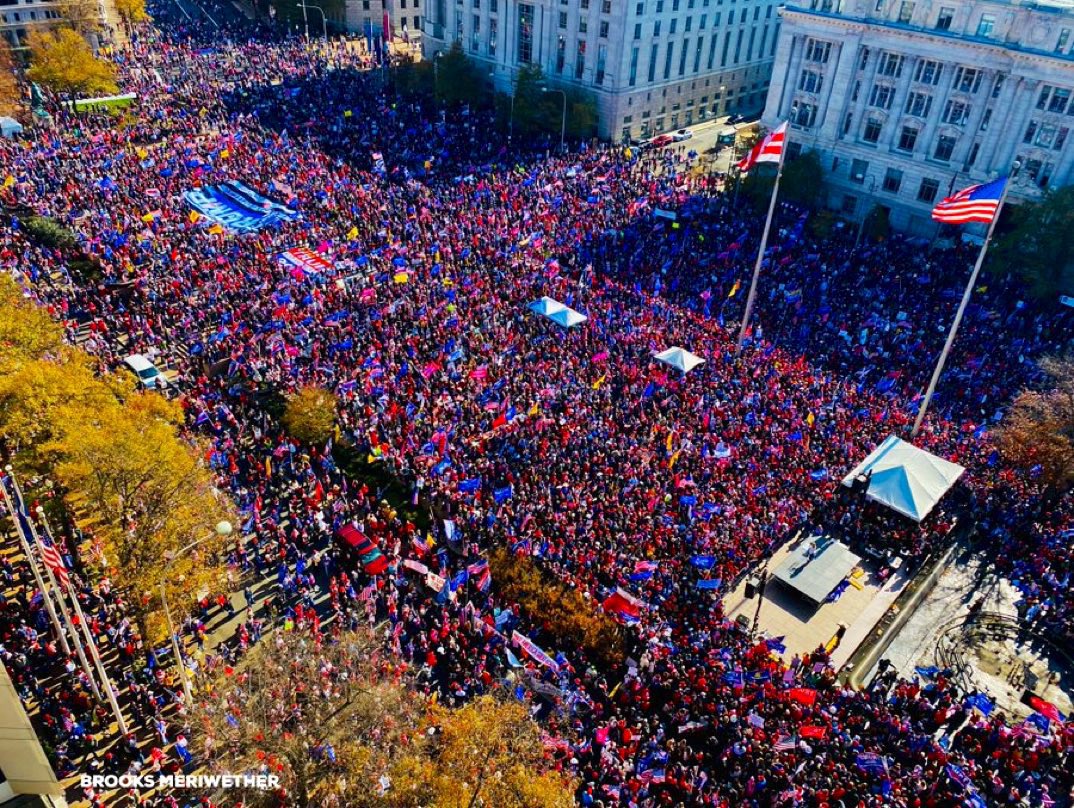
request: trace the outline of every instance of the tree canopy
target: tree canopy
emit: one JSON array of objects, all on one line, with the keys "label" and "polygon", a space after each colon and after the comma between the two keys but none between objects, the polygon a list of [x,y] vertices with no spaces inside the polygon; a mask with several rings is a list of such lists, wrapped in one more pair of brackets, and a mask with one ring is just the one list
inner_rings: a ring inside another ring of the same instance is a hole
[{"label": "tree canopy", "polygon": [[149,16],[146,9],[145,0],[113,0],[116,11],[123,21],[129,26],[144,22],[148,20]]},{"label": "tree canopy", "polygon": [[10,47],[6,40],[0,39],[0,115],[14,115],[18,110],[21,104],[21,97],[17,80],[14,71],[14,65]]},{"label": "tree canopy", "polygon": [[300,389],[288,399],[283,417],[284,425],[293,437],[306,444],[324,444],[334,433],[338,403],[335,395],[329,391],[315,386],[307,386]]},{"label": "tree canopy", "polygon": [[32,30],[29,35],[29,45],[31,52],[31,63],[27,73],[28,78],[56,92],[69,94],[73,97],[89,95],[115,93],[118,88],[115,69],[113,65],[96,57],[82,35],[70,28],[58,28],[53,30]]},{"label": "tree canopy", "polygon": [[1005,211],[1011,224],[1005,232],[998,236],[988,255],[987,265],[991,271],[1003,273],[1014,271],[1023,276],[1037,297],[1051,297],[1057,294],[1074,294],[1074,241],[1062,235],[1074,231],[1074,185],[1061,188],[1048,190],[1040,201],[1006,206]]}]

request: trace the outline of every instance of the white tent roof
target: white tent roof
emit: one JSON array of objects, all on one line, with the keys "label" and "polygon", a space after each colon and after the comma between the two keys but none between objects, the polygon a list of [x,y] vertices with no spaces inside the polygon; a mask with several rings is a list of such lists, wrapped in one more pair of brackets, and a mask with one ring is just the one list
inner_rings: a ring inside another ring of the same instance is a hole
[{"label": "white tent roof", "polygon": [[567,306],[549,297],[545,296],[529,304],[528,308],[535,313],[548,316],[558,311],[564,310]]},{"label": "white tent roof", "polygon": [[680,347],[672,347],[661,352],[654,354],[654,358],[659,361],[663,362],[685,373],[687,373],[695,367],[705,362],[702,358]]},{"label": "white tent roof", "polygon": [[549,297],[545,296],[527,305],[531,311],[544,316],[561,326],[569,328],[584,322],[588,319],[586,316]]},{"label": "white tent roof", "polygon": [[850,487],[857,476],[872,472],[867,497],[919,522],[927,515],[964,472],[965,468],[916,447],[894,436],[890,436],[843,479],[843,485]]},{"label": "white tent roof", "polygon": [[562,310],[554,312],[548,316],[552,321],[564,327],[569,328],[584,322],[588,319],[586,316],[568,307],[564,307]]}]

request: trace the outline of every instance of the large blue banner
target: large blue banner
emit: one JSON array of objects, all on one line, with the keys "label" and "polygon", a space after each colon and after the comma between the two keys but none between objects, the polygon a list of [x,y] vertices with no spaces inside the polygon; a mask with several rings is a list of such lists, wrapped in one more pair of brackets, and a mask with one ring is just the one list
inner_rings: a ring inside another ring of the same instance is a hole
[{"label": "large blue banner", "polygon": [[217,185],[205,186],[186,192],[184,196],[188,203],[201,214],[217,222],[229,230],[239,233],[253,232],[299,218],[298,212],[280,203],[270,200],[238,181],[231,180]]}]

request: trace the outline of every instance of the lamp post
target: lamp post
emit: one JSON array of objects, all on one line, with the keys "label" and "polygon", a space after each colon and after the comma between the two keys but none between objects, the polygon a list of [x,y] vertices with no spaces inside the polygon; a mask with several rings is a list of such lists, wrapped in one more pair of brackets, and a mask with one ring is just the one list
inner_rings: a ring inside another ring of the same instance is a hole
[{"label": "lamp post", "polygon": [[215,532],[188,544],[177,552],[168,557],[164,568],[164,572],[159,583],[162,602],[174,655],[187,703],[191,703],[193,698],[192,689],[190,684],[177,635],[168,604],[166,594],[166,581],[172,564],[179,558],[211,538],[229,536],[233,529],[230,522],[223,520],[215,526]]},{"label": "lamp post", "polygon": [[303,8],[303,17],[306,24],[306,38],[308,42],[309,37],[307,13],[307,8],[315,9],[321,14],[322,18],[323,35],[325,40],[328,40],[327,31],[326,15],[323,8],[317,5],[307,3],[303,0],[303,2],[297,5]]},{"label": "lamp post", "polygon": [[301,3],[297,4],[302,10],[303,14],[304,30],[305,39],[308,45],[309,39],[309,32],[307,8],[305,0]]},{"label": "lamp post", "polygon": [[542,92],[549,93],[561,93],[563,100],[562,111],[561,128],[560,151],[564,150],[566,112],[567,102],[567,97],[564,90],[555,88],[542,87]]}]

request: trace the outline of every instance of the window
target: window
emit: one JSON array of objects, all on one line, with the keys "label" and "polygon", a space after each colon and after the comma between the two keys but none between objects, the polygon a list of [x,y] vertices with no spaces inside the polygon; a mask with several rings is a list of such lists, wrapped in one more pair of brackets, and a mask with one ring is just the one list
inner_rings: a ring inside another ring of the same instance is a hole
[{"label": "window", "polygon": [[599,37],[606,39],[608,36],[609,28],[609,24],[606,20],[599,23]]},{"label": "window", "polygon": [[578,32],[582,34],[587,33],[588,29],[588,21],[584,18],[579,18]]},{"label": "window", "polygon": [[790,116],[792,123],[803,128],[809,128],[813,126],[815,122],[817,110],[817,106],[802,102],[796,101],[792,104]]},{"label": "window", "polygon": [[636,85],[637,75],[637,70],[639,55],[639,47],[632,47],[629,76],[629,86],[633,87]]},{"label": "window", "polygon": [[841,205],[841,210],[844,215],[853,216],[857,208],[857,197],[850,194],[844,194]]},{"label": "window", "polygon": [[1038,123],[1035,121],[1030,121],[1024,134],[1023,139],[1023,143],[1029,144],[1033,142],[1038,128]]},{"label": "window", "polygon": [[984,113],[979,127],[981,131],[987,131],[988,127],[989,127],[993,112],[992,108],[987,108]]},{"label": "window", "polygon": [[471,42],[471,51],[476,53],[479,49],[480,43],[480,15],[474,14],[472,19]]},{"label": "window", "polygon": [[897,78],[901,76],[902,67],[904,59],[902,55],[889,52],[883,52],[880,57],[878,68],[878,75]]},{"label": "window", "polygon": [[672,18],[670,22],[669,31],[669,35],[674,35],[677,30],[677,26],[678,18]]},{"label": "window", "polygon": [[810,38],[807,42],[805,60],[818,63],[827,63],[829,59],[831,48],[831,43]]},{"label": "window", "polygon": [[901,170],[893,168],[887,168],[882,185],[883,190],[890,193],[896,193],[900,190],[903,174]]},{"label": "window", "polygon": [[891,108],[895,93],[894,87],[884,84],[875,84],[870,92],[869,106],[887,110]]},{"label": "window", "polygon": [[991,96],[993,99],[998,98],[1003,87],[1005,76],[1001,73],[996,76],[993,87]]},{"label": "window", "polygon": [[918,201],[932,204],[935,200],[938,192],[939,186],[938,180],[931,178],[923,178],[920,185],[917,196]]},{"label": "window", "polygon": [[950,7],[941,7],[937,18],[936,29],[942,31],[946,31],[950,30],[954,16],[955,9]]},{"label": "window", "polygon": [[644,15],[644,2],[639,2],[636,6],[636,16],[640,16]]},{"label": "window", "polygon": [[980,86],[983,74],[981,70],[961,66],[956,69],[953,88],[959,92],[972,93],[976,93]]},{"label": "window", "polygon": [[936,147],[933,155],[935,160],[946,162],[950,160],[956,143],[956,139],[953,135],[941,134],[937,140]]},{"label": "window", "polygon": [[684,32],[690,32],[692,29],[692,17],[688,16],[685,21]]},{"label": "window", "polygon": [[602,0],[601,11],[604,14],[611,14],[611,0]]},{"label": "window", "polygon": [[994,14],[982,14],[977,27],[977,36],[984,37],[991,37],[994,31],[996,18]]},{"label": "window", "polygon": [[661,21],[657,19],[654,23],[653,36],[655,37],[659,37],[661,32]]},{"label": "window", "polygon": [[520,3],[518,9],[517,42],[518,59],[520,63],[528,63],[532,61],[533,53],[533,31],[534,5],[526,3]]},{"label": "window", "polygon": [[875,144],[879,141],[883,126],[883,120],[875,116],[870,115],[866,119],[862,137],[864,141]]},{"label": "window", "polygon": [[850,179],[854,182],[860,184],[864,184],[869,165],[868,161],[857,159],[853,159],[850,172]]},{"label": "window", "polygon": [[560,34],[557,39],[556,72],[558,74],[562,74],[565,68],[566,46],[566,37]]},{"label": "window", "polygon": [[1061,150],[1067,141],[1069,134],[1069,128],[1065,127],[1061,127],[1058,131],[1052,148],[1057,151]]},{"label": "window", "polygon": [[802,70],[798,87],[799,90],[810,93],[820,93],[823,83],[823,77],[820,73],[810,70]]},{"label": "window", "polygon": [[967,160],[967,166],[971,167],[975,164],[979,154],[980,143],[976,142],[972,145],[970,153]]},{"label": "window", "polygon": [[665,80],[670,78],[673,57],[674,49],[674,42],[670,42],[665,57],[665,63],[663,73],[663,77]]},{"label": "window", "polygon": [[[498,27],[498,19],[494,17],[489,19],[488,52],[490,56],[495,56],[497,51]],[[416,19],[416,26],[417,24],[417,17]]]},{"label": "window", "polygon": [[680,58],[678,74],[681,78],[685,73],[686,62],[688,55],[690,42],[688,38],[683,41],[680,53]]},{"label": "window", "polygon": [[574,79],[582,79],[584,74],[586,53],[586,42],[583,40],[579,40],[577,44]]},{"label": "window", "polygon": [[898,20],[899,23],[908,24],[910,23],[914,12],[915,3],[910,0],[903,0],[900,5]]},{"label": "window", "polygon": [[1056,127],[1045,124],[1040,127],[1035,141],[1036,145],[1046,149],[1052,147],[1057,133]]},{"label": "window", "polygon": [[607,54],[607,46],[603,44],[598,45],[595,79],[596,84],[603,84],[605,74]]},{"label": "window", "polygon": [[935,86],[939,81],[942,71],[942,64],[933,60],[924,60],[917,63],[914,75],[914,80],[920,83]]},{"label": "window", "polygon": [[1055,50],[1056,53],[1063,53],[1066,49],[1069,43],[1071,35],[1071,29],[1067,28],[1062,28],[1060,33]]},{"label": "window", "polygon": [[1052,94],[1048,107],[1048,112],[1060,114],[1066,111],[1070,99],[1071,93],[1070,89],[1060,88],[1056,88]]},{"label": "window", "polygon": [[955,100],[948,100],[945,106],[942,118],[943,122],[958,126],[964,125],[968,119],[970,110],[969,105],[961,101]]},{"label": "window", "polygon": [[642,27],[641,23],[636,23],[634,27],[634,35],[633,40],[637,41],[641,39],[641,35]]},{"label": "window", "polygon": [[868,63],[869,53],[869,49],[866,47],[862,47],[860,54],[859,64],[858,66],[859,70],[864,70]]},{"label": "window", "polygon": [[932,96],[923,92],[913,91],[908,94],[905,110],[906,114],[924,118],[927,117],[931,109]]},{"label": "window", "polygon": [[655,80],[655,74],[658,57],[659,44],[653,44],[651,50],[650,58],[648,68],[648,75],[647,79],[649,83],[653,83]]},{"label": "window", "polygon": [[567,12],[559,12],[558,23],[559,21],[559,28],[566,29],[568,20]]}]

